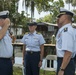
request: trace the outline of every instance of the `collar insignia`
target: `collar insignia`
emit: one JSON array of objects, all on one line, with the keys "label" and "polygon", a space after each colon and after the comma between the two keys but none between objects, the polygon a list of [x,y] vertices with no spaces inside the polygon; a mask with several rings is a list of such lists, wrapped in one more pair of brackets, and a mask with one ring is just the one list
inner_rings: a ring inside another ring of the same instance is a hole
[{"label": "collar insignia", "polygon": [[27,34],[29,34],[29,32],[24,33]]},{"label": "collar insignia", "polygon": [[64,32],[67,32],[68,30],[68,28],[64,28]]},{"label": "collar insignia", "polygon": [[40,32],[36,32],[36,34],[42,34]]}]

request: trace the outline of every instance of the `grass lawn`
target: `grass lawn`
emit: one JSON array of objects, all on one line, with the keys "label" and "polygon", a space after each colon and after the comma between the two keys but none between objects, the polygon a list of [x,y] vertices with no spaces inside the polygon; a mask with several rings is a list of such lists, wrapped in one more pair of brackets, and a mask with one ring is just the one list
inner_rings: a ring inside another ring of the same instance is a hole
[{"label": "grass lawn", "polygon": [[13,67],[13,75],[22,75],[22,72],[21,68],[17,67]]},{"label": "grass lawn", "polygon": [[[22,75],[22,69],[18,67],[14,67],[13,70],[13,75]],[[55,75],[55,72],[51,72],[47,71],[46,70],[45,75]],[[40,75],[44,75],[44,71],[42,70],[40,70]]]}]

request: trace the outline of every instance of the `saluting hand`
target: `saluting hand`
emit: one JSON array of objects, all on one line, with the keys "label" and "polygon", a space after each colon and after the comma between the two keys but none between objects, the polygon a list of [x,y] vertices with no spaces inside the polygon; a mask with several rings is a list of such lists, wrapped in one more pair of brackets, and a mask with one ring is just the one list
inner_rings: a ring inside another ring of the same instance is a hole
[{"label": "saluting hand", "polygon": [[4,25],[10,26],[10,19],[8,18],[7,17],[4,21],[3,25],[6,26]]}]

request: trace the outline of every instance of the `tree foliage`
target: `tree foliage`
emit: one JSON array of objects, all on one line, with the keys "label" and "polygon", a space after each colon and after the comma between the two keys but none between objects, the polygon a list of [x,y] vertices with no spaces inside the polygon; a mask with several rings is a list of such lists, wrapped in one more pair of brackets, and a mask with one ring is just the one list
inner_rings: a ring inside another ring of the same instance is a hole
[{"label": "tree foliage", "polygon": [[50,7],[51,9],[51,4],[50,6],[49,2],[53,2],[55,0],[23,0],[23,7],[25,5],[26,10],[26,14],[28,12],[28,8],[31,8],[31,20],[34,16],[34,8],[36,7],[39,13],[43,11],[49,11]]},{"label": "tree foliage", "polygon": [[[0,0],[0,11],[7,10],[10,12],[9,17],[10,18],[12,23],[13,23],[13,26],[16,31],[16,35],[17,33],[17,27],[23,27],[23,31],[25,31],[24,29],[25,27],[27,31],[27,29],[26,23],[28,23],[25,21],[31,20],[29,18],[25,17],[23,10],[21,14],[19,13],[18,12],[18,7],[19,3],[18,5],[19,0]],[[10,25],[10,27],[11,27],[11,26]]]},{"label": "tree foliage", "polygon": [[76,7],[76,0],[72,0],[72,6],[75,7]]},{"label": "tree foliage", "polygon": [[[60,8],[60,7],[64,7],[64,2],[61,0],[57,1],[53,1],[51,4],[52,8],[51,6],[51,9],[47,10],[50,12],[50,15],[45,16],[45,17],[40,19],[43,23],[44,20],[45,22],[56,23],[56,18],[59,12]],[[37,21],[39,21],[38,19]],[[41,19],[42,19],[43,20],[41,20]],[[46,21],[46,19],[47,19],[47,20]]]},{"label": "tree foliage", "polygon": [[[23,5],[22,3],[23,7],[25,4],[26,11],[28,15],[28,8],[31,8],[31,13],[32,17],[31,18],[33,18],[34,14],[34,7],[35,9],[35,6],[40,14],[43,10],[44,12],[49,11],[50,13],[50,15],[48,15],[43,18],[40,19],[44,22],[45,21],[46,22],[50,22],[55,23],[56,21],[56,17],[58,13],[59,9],[59,8],[64,6],[63,0],[53,1],[55,0],[23,0]],[[17,28],[17,26],[22,25],[23,28],[27,28],[26,23],[31,20],[30,19],[30,18],[27,18],[28,16],[27,17],[23,14],[26,13],[22,11],[21,15],[19,12],[18,14],[18,7],[19,3],[18,5],[19,0],[0,0],[0,4],[1,8],[0,6],[0,11],[5,10],[9,10],[10,14],[9,16],[11,20],[14,24],[14,27]]]},{"label": "tree foliage", "polygon": [[75,13],[74,18],[74,22],[76,22],[76,8],[75,10],[76,4],[76,0],[65,0],[67,4],[68,2],[70,8],[70,4],[74,7],[73,12]]},{"label": "tree foliage", "polygon": [[69,4],[69,10],[70,8],[70,4],[74,7],[76,7],[76,0],[65,0],[66,3]]},{"label": "tree foliage", "polygon": [[37,22],[50,22],[48,23],[52,22],[52,15],[48,14],[50,15],[47,15],[43,18],[41,18],[37,19]]},{"label": "tree foliage", "polygon": [[[25,3],[26,12],[29,13],[27,12],[29,7],[31,8],[31,18],[35,17],[34,16],[34,8],[35,6],[40,14],[42,11],[47,12],[45,11],[50,11],[50,12],[53,16],[53,20],[58,13],[59,9],[59,8],[64,6],[63,0],[59,0],[55,2],[54,0],[23,0],[24,5]],[[53,21],[55,22],[54,19]],[[54,15],[55,13],[55,17]]]}]

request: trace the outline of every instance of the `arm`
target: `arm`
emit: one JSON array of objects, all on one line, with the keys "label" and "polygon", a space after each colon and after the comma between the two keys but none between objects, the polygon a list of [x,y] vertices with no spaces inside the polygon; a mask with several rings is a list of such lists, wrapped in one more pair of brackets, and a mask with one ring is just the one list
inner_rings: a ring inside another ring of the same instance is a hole
[{"label": "arm", "polygon": [[69,51],[65,51],[65,52],[62,64],[61,63],[61,68],[64,69],[66,68],[71,58],[72,53]]},{"label": "arm", "polygon": [[[62,69],[65,69],[70,61],[70,60],[72,56],[74,44],[73,40],[74,41],[73,35],[74,36],[72,33],[74,32],[69,31],[69,28],[68,31],[64,32],[63,31],[62,40],[62,50],[64,50],[65,54],[64,52],[63,60],[61,66]],[[69,36],[69,40],[68,38]],[[67,41],[64,41],[65,40]]]},{"label": "arm", "polygon": [[26,47],[27,46],[23,45],[23,64],[24,66],[24,61],[25,51]]},{"label": "arm", "polygon": [[24,61],[25,50],[26,46],[24,44],[23,46],[23,59]]},{"label": "arm", "polygon": [[[59,75],[64,75],[64,71],[70,61],[72,53],[69,51],[65,51],[65,52],[61,66],[60,70],[58,74]],[[62,70],[61,71],[61,69],[62,69]]]},{"label": "arm", "polygon": [[40,40],[39,38],[40,44],[40,58],[39,67],[43,66],[42,65],[42,62],[44,54],[44,45],[45,41],[42,35],[40,35]]},{"label": "arm", "polygon": [[40,35],[40,52],[41,52],[40,56],[40,60],[42,60],[44,55],[44,45],[45,41],[42,35]]},{"label": "arm", "polygon": [[7,18],[6,18],[3,23],[3,26],[1,30],[0,31],[0,40],[3,38],[6,33],[7,30],[10,24],[10,20]]},{"label": "arm", "polygon": [[40,61],[42,61],[44,54],[44,45],[43,43],[40,47]]},{"label": "arm", "polygon": [[40,47],[40,61],[38,66],[41,67],[42,66],[42,62],[44,54],[44,45],[43,43]]}]

